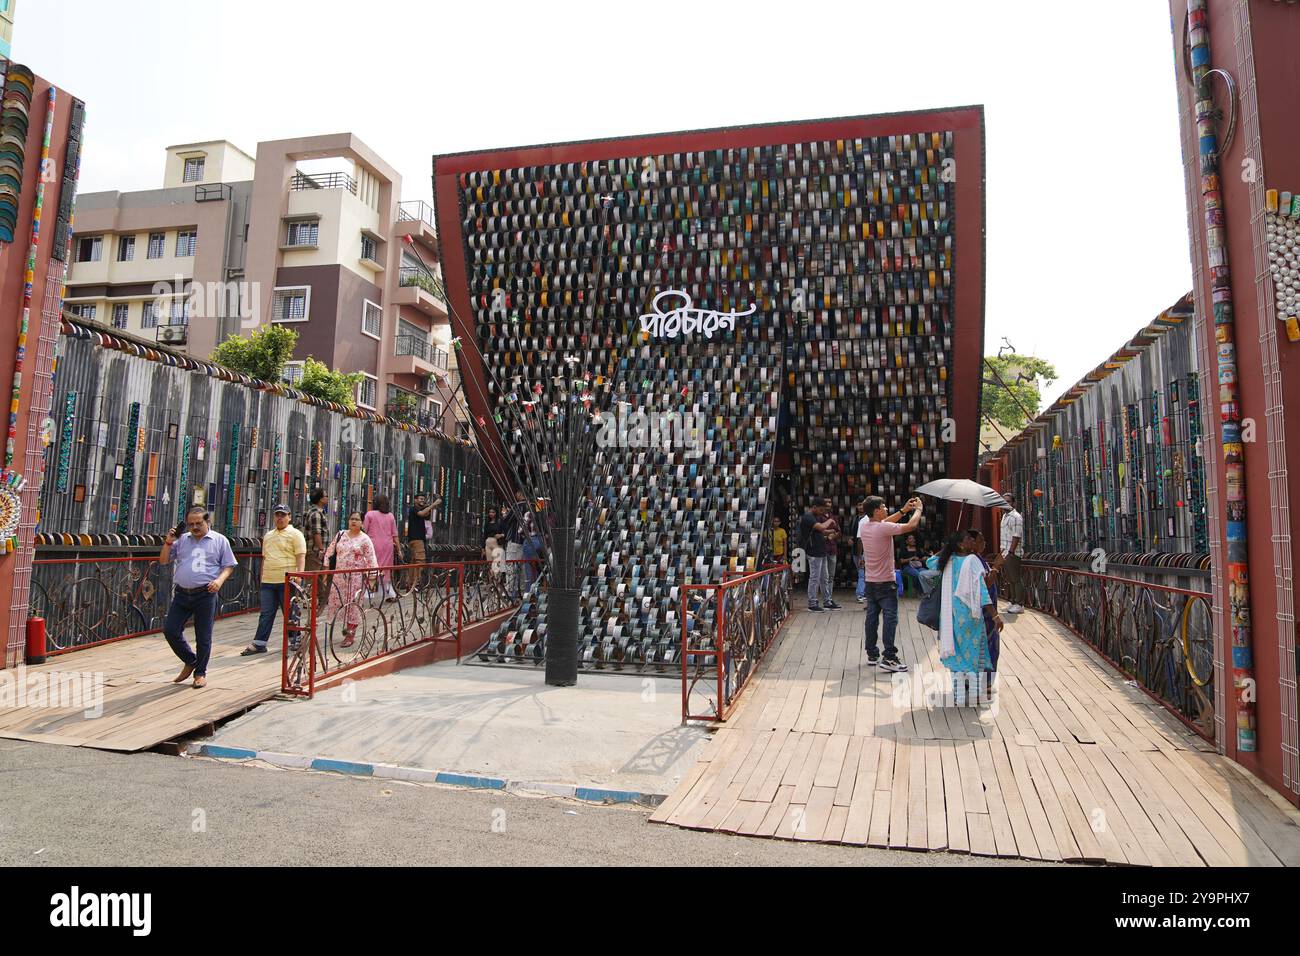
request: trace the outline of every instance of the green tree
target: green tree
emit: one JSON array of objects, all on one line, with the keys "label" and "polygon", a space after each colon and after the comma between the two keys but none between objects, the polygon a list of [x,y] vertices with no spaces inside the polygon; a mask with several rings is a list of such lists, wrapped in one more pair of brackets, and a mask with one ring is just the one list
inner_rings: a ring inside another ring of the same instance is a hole
[{"label": "green tree", "polygon": [[1041,402],[1040,379],[1042,385],[1049,385],[1057,379],[1057,373],[1053,365],[1040,358],[1012,353],[1001,354],[984,358],[981,410],[986,417],[1000,426],[1018,431],[1024,428],[1030,418],[1038,414]]},{"label": "green tree", "polygon": [[355,410],[355,397],[356,387],[364,377],[361,372],[343,373],[332,370],[326,365],[309,356],[304,362],[302,377],[294,386],[298,390],[312,396],[346,406],[350,410]]},{"label": "green tree", "polygon": [[275,383],[281,381],[284,364],[292,358],[299,333],[282,325],[273,324],[256,329],[248,337],[232,334],[211,353],[211,360],[232,370],[263,381]]}]

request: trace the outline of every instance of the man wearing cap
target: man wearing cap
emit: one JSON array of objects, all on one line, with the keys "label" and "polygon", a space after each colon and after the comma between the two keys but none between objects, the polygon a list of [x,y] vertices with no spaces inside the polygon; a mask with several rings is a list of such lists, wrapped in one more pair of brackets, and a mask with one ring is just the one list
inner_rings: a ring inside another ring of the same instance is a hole
[{"label": "man wearing cap", "polygon": [[[195,688],[206,686],[206,669],[211,653],[212,629],[218,602],[218,592],[237,565],[230,543],[223,535],[210,529],[206,510],[199,505],[188,510],[185,524],[190,533],[177,536],[179,527],[168,533],[158,558],[160,564],[173,563],[173,597],[164,622],[164,634],[173,651],[185,665],[173,682],[182,683],[193,674]],[[190,616],[194,619],[196,650],[192,650],[182,634]]]},{"label": "man wearing cap", "polygon": [[304,571],[307,548],[304,534],[290,524],[291,513],[287,504],[278,504],[274,510],[275,527],[264,535],[260,601],[261,610],[257,630],[252,643],[241,652],[241,657],[267,653],[270,634],[278,611],[284,600],[286,572],[294,571],[300,573]]}]

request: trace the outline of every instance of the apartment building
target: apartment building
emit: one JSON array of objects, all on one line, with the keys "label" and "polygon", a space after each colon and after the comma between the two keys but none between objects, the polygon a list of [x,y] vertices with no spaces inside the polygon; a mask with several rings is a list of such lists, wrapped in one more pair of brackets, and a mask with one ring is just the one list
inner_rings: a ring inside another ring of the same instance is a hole
[{"label": "apartment building", "polygon": [[269,323],[287,324],[298,332],[298,348],[282,374],[291,383],[299,379],[309,356],[340,371],[364,374],[355,399],[360,407],[451,432],[467,419],[453,396],[458,379],[446,306],[436,293],[440,276],[432,209],[423,202],[401,203],[401,176],[354,134],[342,133],[262,142],[252,157],[224,140],[168,148],[162,191],[85,193],[78,200],[68,307],[81,315],[207,357],[219,341]]},{"label": "apartment building", "polygon": [[79,194],[75,210],[73,250],[65,302],[67,311],[205,358],[226,335],[240,330],[240,314],[251,314],[240,293],[254,174],[253,158],[226,141],[215,141],[167,147],[162,189],[128,192],[110,191]]},{"label": "apartment building", "polygon": [[17,0],[0,0],[0,58],[9,58],[11,54],[12,37],[14,25],[15,9]]}]

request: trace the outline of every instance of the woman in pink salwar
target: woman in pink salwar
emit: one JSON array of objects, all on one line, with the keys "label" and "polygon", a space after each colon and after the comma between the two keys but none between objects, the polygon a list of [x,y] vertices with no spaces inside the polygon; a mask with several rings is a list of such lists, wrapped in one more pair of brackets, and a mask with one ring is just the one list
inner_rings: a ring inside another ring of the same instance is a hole
[{"label": "woman in pink salwar", "polygon": [[[374,498],[373,509],[366,513],[364,520],[364,530],[373,542],[376,559],[379,567],[389,567],[398,563],[397,557],[400,553],[400,545],[396,521],[392,513],[387,496],[379,495]],[[381,572],[382,588],[385,598],[395,600],[397,596],[391,582],[391,571]]]},{"label": "woman in pink salwar", "polygon": [[350,647],[354,642],[356,628],[361,621],[361,611],[368,589],[374,585],[374,575],[363,573],[378,566],[373,540],[362,530],[363,520],[361,512],[352,512],[349,516],[347,529],[340,531],[328,548],[325,557],[326,565],[331,557],[336,557],[335,573],[331,577],[326,620],[337,621],[341,609],[345,611],[343,647]]}]

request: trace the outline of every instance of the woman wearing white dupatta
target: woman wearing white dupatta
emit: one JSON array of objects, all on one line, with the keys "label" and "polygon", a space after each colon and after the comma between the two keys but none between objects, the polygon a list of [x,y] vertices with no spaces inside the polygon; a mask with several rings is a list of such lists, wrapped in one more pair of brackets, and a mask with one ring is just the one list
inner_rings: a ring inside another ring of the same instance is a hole
[{"label": "woman wearing white dupatta", "polygon": [[955,702],[957,706],[966,706],[969,688],[975,697],[985,683],[985,672],[992,669],[983,609],[991,606],[995,616],[996,611],[984,581],[984,566],[973,552],[974,539],[970,531],[964,530],[953,535],[939,554],[928,559],[927,566],[942,573],[939,639],[941,663],[953,673]]}]

